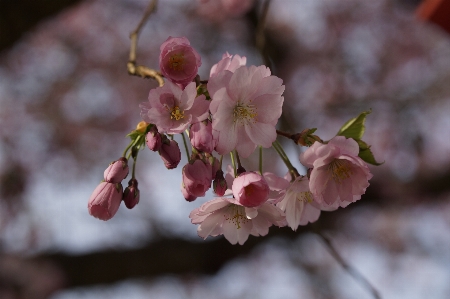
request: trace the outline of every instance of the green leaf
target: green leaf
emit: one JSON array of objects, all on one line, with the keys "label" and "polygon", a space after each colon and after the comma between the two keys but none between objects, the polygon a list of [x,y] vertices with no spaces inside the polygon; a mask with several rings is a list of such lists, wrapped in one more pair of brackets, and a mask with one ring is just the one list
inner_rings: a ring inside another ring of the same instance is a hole
[{"label": "green leaf", "polygon": [[356,140],[359,146],[360,151],[358,156],[364,161],[367,163],[374,165],[378,165],[377,166],[382,164],[385,162],[380,163],[376,161],[372,152],[371,153],[370,145],[369,145],[365,142],[361,140]]},{"label": "green leaf", "polygon": [[352,138],[358,141],[359,140],[361,139],[365,131],[365,124],[366,116],[371,113],[371,110],[363,112],[357,117],[352,119],[351,119],[344,124],[340,129],[337,134],[337,136],[343,136],[347,138]]}]

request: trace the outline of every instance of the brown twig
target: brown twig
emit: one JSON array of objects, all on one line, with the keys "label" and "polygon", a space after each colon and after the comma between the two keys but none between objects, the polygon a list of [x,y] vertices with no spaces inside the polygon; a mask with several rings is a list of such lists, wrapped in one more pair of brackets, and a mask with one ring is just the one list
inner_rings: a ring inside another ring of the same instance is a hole
[{"label": "brown twig", "polygon": [[151,14],[151,13],[155,11],[157,3],[157,0],[151,0],[146,8],[142,17],[140,21],[135,30],[131,32],[130,37],[131,41],[129,59],[127,66],[128,73],[131,75],[138,76],[144,78],[152,78],[156,80],[160,86],[164,86],[164,81],[162,75],[157,71],[148,67],[139,65],[136,64],[136,56],[138,37],[141,30],[143,26]]},{"label": "brown twig", "polygon": [[329,237],[326,236],[320,232],[315,233],[322,239],[326,246],[328,250],[335,260],[343,267],[346,272],[356,280],[366,287],[375,299],[382,299],[379,293],[361,273],[349,265],[341,256],[333,245]]}]

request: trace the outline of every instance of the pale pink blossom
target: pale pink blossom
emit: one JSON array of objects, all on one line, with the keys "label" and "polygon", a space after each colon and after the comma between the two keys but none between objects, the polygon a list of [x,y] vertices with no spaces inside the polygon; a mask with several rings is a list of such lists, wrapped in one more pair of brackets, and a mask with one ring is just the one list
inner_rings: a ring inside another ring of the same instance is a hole
[{"label": "pale pink blossom", "polygon": [[130,209],[134,208],[139,202],[140,196],[140,192],[138,188],[138,181],[135,179],[131,179],[128,183],[128,187],[124,190],[123,196],[123,200],[127,208]]},{"label": "pale pink blossom", "polygon": [[359,200],[366,190],[369,185],[369,180],[372,176],[367,165],[362,159],[358,157],[359,147],[355,140],[341,136],[336,136],[326,144],[316,142],[309,148],[299,156],[302,164],[312,169],[310,173],[309,187],[314,196],[315,200],[320,204],[331,206],[345,206],[352,202]]},{"label": "pale pink blossom", "polygon": [[265,179],[259,174],[255,172],[244,172],[234,179],[232,189],[234,197],[239,204],[245,207],[257,207],[264,203],[268,200],[269,196],[269,187]]},{"label": "pale pink blossom", "polygon": [[319,218],[321,210],[319,204],[315,202],[312,194],[309,189],[309,183],[306,177],[299,176],[292,182],[291,182],[282,199],[277,205],[281,210],[285,212],[287,223],[295,232],[299,225],[306,225],[308,222],[313,223]]},{"label": "pale pink blossom", "polygon": [[181,160],[181,152],[179,148],[178,143],[174,140],[168,140],[167,142],[163,142],[163,143],[159,151],[160,156],[164,163],[167,169],[171,169],[176,168]]},{"label": "pale pink blossom", "polygon": [[190,124],[204,120],[208,115],[209,101],[207,101],[204,95],[197,96],[196,84],[193,82],[187,85],[183,90],[177,85],[167,81],[164,86],[153,89],[149,92],[148,102],[144,102],[140,104],[141,112],[141,116],[144,121],[155,124],[160,133],[177,134],[183,132]]},{"label": "pale pink blossom", "polygon": [[190,133],[189,135],[192,146],[199,150],[203,152],[212,153],[217,142],[213,139],[212,128],[212,123],[208,120],[199,122],[195,123],[190,127]]},{"label": "pale pink blossom", "polygon": [[246,64],[246,57],[242,57],[239,55],[231,55],[227,52],[223,54],[222,58],[217,64],[213,65],[210,71],[210,77],[212,77],[222,71],[225,70],[231,71],[233,73],[241,66],[245,66]]},{"label": "pale pink blossom", "polygon": [[124,157],[122,157],[117,160],[111,163],[108,167],[104,172],[104,180],[107,182],[115,184],[115,183],[119,183],[124,179],[125,179],[129,172],[129,168],[127,163],[127,159]]},{"label": "pale pink blossom", "polygon": [[197,159],[193,163],[189,163],[184,166],[182,172],[182,181],[185,189],[187,193],[193,196],[198,197],[204,196],[207,190],[211,187],[212,177],[212,167],[209,163],[205,163],[201,160]]},{"label": "pale pink blossom", "polygon": [[90,197],[88,204],[88,210],[90,214],[96,218],[100,219],[105,221],[111,219],[115,215],[119,208],[122,198],[123,194],[122,185],[118,183],[101,182],[96,188]]},{"label": "pale pink blossom", "polygon": [[258,145],[269,148],[277,137],[275,126],[282,111],[284,85],[281,79],[271,75],[270,70],[264,66],[241,66],[233,73],[227,70],[221,71],[210,79],[208,87],[212,100],[210,106],[212,117],[213,134],[217,142],[216,150],[219,154],[224,155],[235,149],[244,158],[248,157]]},{"label": "pale pink blossom", "polygon": [[268,203],[264,203],[256,208],[249,208],[233,203],[234,201],[224,197],[220,197],[207,202],[190,213],[191,222],[194,224],[199,224],[197,231],[199,236],[205,239],[209,236],[214,236],[223,235],[232,244],[240,243],[242,246],[248,238],[250,234],[256,236],[263,236],[267,234],[270,226],[275,225],[283,220],[284,216],[283,212],[275,206]]},{"label": "pale pink blossom", "polygon": [[188,39],[184,37],[169,37],[160,47],[161,52],[159,60],[161,72],[164,76],[173,82],[178,84],[185,85],[192,81],[197,76],[198,69],[201,65],[201,58],[195,49],[191,47]]}]

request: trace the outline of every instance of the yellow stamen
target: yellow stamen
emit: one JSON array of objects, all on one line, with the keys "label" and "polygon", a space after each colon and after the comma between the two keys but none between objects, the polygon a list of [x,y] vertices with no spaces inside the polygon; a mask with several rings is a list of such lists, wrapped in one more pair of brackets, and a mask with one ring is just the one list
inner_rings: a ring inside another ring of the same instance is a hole
[{"label": "yellow stamen", "polygon": [[257,117],[256,107],[255,106],[250,104],[248,105],[243,105],[239,102],[235,107],[233,111],[234,122],[239,121],[250,121],[255,122],[255,118]]},{"label": "yellow stamen", "polygon": [[171,113],[171,119],[179,120],[183,118],[184,118],[184,111],[181,111],[179,107],[177,106],[176,106],[172,108]]},{"label": "yellow stamen", "polygon": [[226,217],[225,220],[230,221],[234,224],[236,225],[237,229],[240,229],[241,227],[241,223],[245,223],[249,221],[246,217],[244,209],[245,208],[237,205],[231,205],[233,206],[229,206],[233,209],[233,212],[230,214],[234,215],[230,217]]},{"label": "yellow stamen", "polygon": [[169,59],[169,68],[170,68],[176,71],[182,71],[184,68],[184,64],[185,64],[184,60],[185,60],[183,55],[181,54],[173,54]]},{"label": "yellow stamen", "polygon": [[313,196],[311,192],[309,191],[305,191],[307,192],[299,192],[297,195],[296,199],[301,202],[305,203],[309,203],[313,202]]},{"label": "yellow stamen", "polygon": [[329,170],[331,173],[331,175],[335,182],[340,183],[344,180],[350,177],[352,173],[350,162],[346,160],[336,159],[329,165]]}]

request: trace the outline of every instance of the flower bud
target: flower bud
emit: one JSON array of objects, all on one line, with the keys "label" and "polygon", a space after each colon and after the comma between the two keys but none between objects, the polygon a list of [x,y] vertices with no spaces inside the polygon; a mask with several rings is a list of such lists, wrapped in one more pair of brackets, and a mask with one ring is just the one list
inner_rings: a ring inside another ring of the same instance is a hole
[{"label": "flower bud", "polygon": [[160,47],[161,52],[159,58],[161,73],[172,82],[179,84],[186,85],[196,77],[198,69],[201,65],[201,60],[200,56],[195,49],[192,48],[188,39],[184,37],[169,37]]},{"label": "flower bud", "polygon": [[115,183],[119,183],[124,179],[125,179],[129,172],[128,164],[127,163],[127,159],[124,157],[122,157],[117,160],[111,163],[108,167],[104,172],[104,180],[107,182],[115,184]]},{"label": "flower bud", "polygon": [[216,142],[213,138],[212,131],[212,125],[210,121],[206,120],[207,121],[198,122],[193,124],[190,129],[190,139],[192,146],[199,150],[204,152],[211,153],[214,149]]},{"label": "flower bud", "polygon": [[167,169],[171,169],[176,168],[179,163],[181,159],[181,152],[179,148],[178,144],[175,140],[171,140],[167,143],[169,144],[163,143],[159,151],[160,156],[164,162],[165,165]]},{"label": "flower bud", "polygon": [[139,203],[140,196],[140,192],[138,188],[138,181],[135,179],[131,179],[128,183],[128,187],[124,190],[123,196],[123,200],[125,204],[125,205],[128,209],[132,209],[133,207]]},{"label": "flower bud", "polygon": [[225,193],[227,189],[227,183],[224,177],[224,174],[222,170],[218,170],[216,173],[213,183],[213,189],[215,194],[219,196],[223,196]]},{"label": "flower bud", "polygon": [[244,172],[237,177],[233,182],[232,189],[233,194],[235,198],[242,206],[249,207],[256,207],[266,202],[269,196],[270,189],[266,181],[262,176],[255,172]]},{"label": "flower bud", "polygon": [[89,213],[96,218],[100,219],[105,221],[111,219],[116,213],[119,208],[122,198],[123,193],[121,184],[117,183],[101,182],[96,188],[89,199],[88,206]]},{"label": "flower bud", "polygon": [[206,191],[210,188],[212,179],[212,174],[211,165],[208,163],[205,164],[202,160],[196,160],[191,164],[189,163],[184,166],[182,172],[182,181],[185,188],[188,193],[196,197],[200,197],[205,195]]},{"label": "flower bud", "polygon": [[146,136],[146,143],[149,149],[153,151],[158,151],[161,147],[162,143],[162,139],[161,135],[158,131],[156,127],[157,126],[152,126],[152,127]]},{"label": "flower bud", "polygon": [[186,200],[186,201],[190,202],[194,201],[197,197],[192,195],[188,193],[183,184],[182,182],[181,189],[182,193],[184,197]]}]

